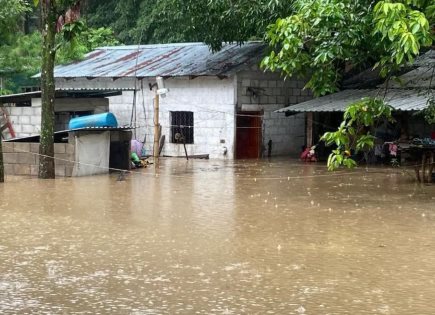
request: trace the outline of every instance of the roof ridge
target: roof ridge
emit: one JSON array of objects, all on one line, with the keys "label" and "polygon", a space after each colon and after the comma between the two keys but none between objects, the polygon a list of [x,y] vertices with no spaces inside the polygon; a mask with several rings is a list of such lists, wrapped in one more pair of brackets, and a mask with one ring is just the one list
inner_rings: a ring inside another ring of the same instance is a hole
[{"label": "roof ridge", "polygon": [[[153,44],[131,45],[109,46],[104,46],[96,48],[95,50],[132,50],[153,48],[172,47],[176,47],[199,46],[204,46],[209,47],[209,45],[203,42],[184,42],[182,43],[171,43]],[[256,41],[247,41],[242,44],[242,46],[248,44],[254,44],[263,43],[261,42],[263,41],[260,40]],[[227,42],[223,42],[222,44],[223,46],[228,45],[237,45],[239,44],[235,42],[231,43]]]}]

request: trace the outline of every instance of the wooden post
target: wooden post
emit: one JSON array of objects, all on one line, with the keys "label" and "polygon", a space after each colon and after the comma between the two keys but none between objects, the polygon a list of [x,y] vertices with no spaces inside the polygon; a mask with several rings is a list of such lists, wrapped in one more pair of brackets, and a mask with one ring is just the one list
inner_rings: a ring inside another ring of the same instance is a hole
[{"label": "wooden post", "polygon": [[154,161],[157,162],[159,157],[159,144],[160,134],[159,129],[160,131],[159,116],[159,94],[155,93],[154,106],[154,140],[153,151]]},{"label": "wooden post", "polygon": [[311,148],[313,144],[313,112],[308,112],[306,115],[307,122],[306,123],[306,142],[307,148]]}]

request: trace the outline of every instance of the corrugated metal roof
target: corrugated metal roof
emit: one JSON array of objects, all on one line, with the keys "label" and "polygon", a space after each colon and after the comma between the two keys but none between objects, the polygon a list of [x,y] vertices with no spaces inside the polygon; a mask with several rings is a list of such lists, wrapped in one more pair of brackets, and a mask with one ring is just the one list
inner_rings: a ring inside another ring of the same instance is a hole
[{"label": "corrugated metal roof", "polygon": [[431,49],[416,58],[413,64],[413,66],[421,67],[422,66],[434,66],[435,64],[435,50],[433,49]]},{"label": "corrugated metal roof", "polygon": [[[420,89],[432,87],[432,89],[435,85],[434,79],[432,79],[435,73],[435,64],[431,66],[423,66],[419,67],[400,76],[399,77],[399,81],[395,81],[391,80],[389,83],[389,87],[394,88],[413,88]],[[381,85],[385,87],[385,84]]]},{"label": "corrugated metal roof", "polygon": [[[417,57],[413,63],[409,65],[413,69],[399,76],[399,80],[390,80],[387,85],[391,88],[405,88],[409,89],[412,88],[420,89],[427,88],[433,88],[435,84],[434,80],[432,79],[435,73],[435,50],[430,50],[425,53]],[[382,87],[386,86],[386,83],[381,84]]]},{"label": "corrugated metal roof", "polygon": [[67,65],[62,65],[55,68],[55,78],[61,78],[88,77],[92,78],[103,77],[111,78],[116,77],[149,77],[162,76],[166,77],[183,76],[227,76],[232,74],[247,65],[251,65],[259,60],[266,45],[260,42],[248,42],[243,45],[233,44],[224,44],[220,51],[212,53],[208,46],[202,43],[188,43],[134,46],[102,47],[86,55],[84,60]]},{"label": "corrugated metal roof", "polygon": [[[384,97],[384,93],[378,89],[373,89],[371,90],[345,90],[340,92],[317,98],[304,102],[277,110],[276,112],[344,112],[347,106],[352,103],[360,100],[365,97]],[[401,111],[412,111],[421,110],[427,107],[428,96],[414,89],[389,89],[385,97],[386,102],[396,110]]]}]

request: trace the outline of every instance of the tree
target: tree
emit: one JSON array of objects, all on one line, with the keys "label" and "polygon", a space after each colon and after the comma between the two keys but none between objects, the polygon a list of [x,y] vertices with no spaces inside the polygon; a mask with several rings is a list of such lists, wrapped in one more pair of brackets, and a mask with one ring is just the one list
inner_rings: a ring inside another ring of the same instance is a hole
[{"label": "tree", "polygon": [[13,71],[13,67],[7,57],[7,52],[8,48],[15,40],[15,35],[20,28],[20,25],[23,19],[22,18],[30,9],[26,2],[22,0],[14,0],[10,1],[6,0],[0,0],[0,73],[3,82],[0,94],[5,94],[9,92],[7,87],[9,82],[6,78],[11,71]]},{"label": "tree", "polygon": [[288,17],[279,20],[269,26],[266,37],[272,52],[262,60],[262,67],[274,71],[278,70],[289,76],[296,75],[311,75],[306,87],[312,90],[316,96],[327,94],[339,90],[345,69],[351,67],[364,69],[371,65],[380,66],[383,77],[390,74],[404,63],[413,61],[414,57],[418,55],[422,47],[429,47],[432,42],[433,30],[430,26],[434,18],[432,9],[435,5],[429,5],[430,1],[418,0],[409,2],[421,2],[421,7],[386,1],[354,0],[296,0],[295,5],[295,13]]},{"label": "tree", "polygon": [[[106,29],[102,28],[95,30],[86,30],[86,26],[80,19],[80,0],[62,0],[64,1],[46,0],[42,1],[34,0],[35,4],[40,4],[41,12],[42,52],[41,81],[41,99],[42,104],[41,121],[39,172],[38,177],[44,179],[55,178],[54,145],[54,110],[55,90],[54,67],[58,50],[64,48],[64,52],[69,50],[76,51],[76,54],[64,56],[66,60],[70,58],[77,58],[83,55],[87,49],[93,49],[95,46],[107,41],[110,37]],[[80,36],[88,41],[87,46],[82,44],[80,40]]]},{"label": "tree", "polygon": [[29,6],[27,5],[26,1],[22,0],[0,0],[0,43],[8,43],[10,38],[19,27],[19,22],[22,16],[22,14],[30,10]]},{"label": "tree", "polygon": [[127,0],[123,1],[107,0],[97,0],[89,3],[87,9],[87,16],[90,26],[97,27],[109,25],[117,35],[118,39],[127,44],[150,43],[185,42],[199,41],[208,43],[214,50],[220,49],[222,42],[241,42],[252,39],[262,39],[267,26],[281,16],[286,16],[292,12],[291,0],[238,0],[234,1],[220,0],[201,1],[197,0]]},{"label": "tree", "polygon": [[[0,0],[0,42],[4,43],[8,42],[10,38],[18,24],[17,22],[16,22],[22,13],[27,11],[28,7],[24,1],[18,0]],[[2,140],[2,136],[0,133],[0,183],[4,183],[4,167],[3,163]],[[0,54],[0,67],[1,65],[1,59],[2,59]]]},{"label": "tree", "polygon": [[380,121],[387,120],[393,123],[392,112],[392,108],[386,104],[381,99],[365,98],[360,101],[348,106],[343,116],[343,121],[336,132],[326,132],[321,139],[325,141],[326,145],[336,145],[337,148],[333,150],[328,159],[327,165],[329,170],[334,170],[343,165],[349,168],[355,167],[357,165],[352,156],[370,149],[374,146],[375,137],[370,132],[370,128]]},{"label": "tree", "polygon": [[45,1],[34,0],[35,5],[40,4],[41,11],[42,53],[41,82],[41,101],[42,105],[41,120],[41,124],[39,170],[38,177],[44,179],[55,178],[54,143],[54,109],[55,91],[54,68],[56,53],[56,33],[61,31],[65,23],[73,23],[78,19],[80,11],[80,1],[72,0],[57,1],[53,0],[43,0]]},{"label": "tree", "polygon": [[[424,47],[431,47],[434,37],[435,5],[433,1],[419,0],[392,1],[388,0],[377,1],[357,0],[295,0],[295,13],[285,18],[279,19],[269,27],[266,35],[271,51],[261,62],[264,69],[283,72],[286,76],[301,75],[310,77],[305,87],[311,89],[316,96],[328,94],[338,90],[346,70],[350,68],[364,69],[371,65],[380,68],[380,74],[388,81],[402,65],[412,63]],[[353,168],[356,164],[351,156],[354,152],[373,147],[374,141],[368,130],[378,119],[391,119],[391,111],[381,98],[367,98],[348,107],[344,115],[344,120],[336,132],[326,133],[322,139],[328,144],[334,143],[337,147],[328,158],[328,166],[331,170],[343,165]]]}]

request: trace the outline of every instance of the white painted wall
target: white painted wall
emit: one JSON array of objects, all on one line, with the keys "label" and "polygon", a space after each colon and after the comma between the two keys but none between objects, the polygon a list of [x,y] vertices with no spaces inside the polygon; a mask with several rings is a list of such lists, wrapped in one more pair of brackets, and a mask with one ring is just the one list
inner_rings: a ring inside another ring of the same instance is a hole
[{"label": "white painted wall", "polygon": [[[172,78],[165,80],[166,86],[170,90],[166,98],[160,98],[160,122],[162,126],[162,135],[166,135],[166,141],[161,155],[174,156],[184,156],[184,147],[180,144],[170,143],[170,111],[194,111],[194,144],[186,144],[188,155],[210,154],[210,158],[234,158],[236,133],[235,124],[236,110],[263,110],[263,145],[265,149],[269,140],[273,141],[272,156],[285,155],[297,156],[305,139],[305,119],[303,114],[287,117],[283,114],[279,114],[272,112],[278,109],[289,105],[308,100],[312,97],[307,91],[303,91],[304,82],[300,80],[284,80],[279,74],[265,73],[254,66],[250,71],[239,72],[234,78],[220,79],[215,77],[179,78]],[[137,88],[136,101],[135,119],[131,120],[133,108],[134,92],[126,91],[120,96],[110,98],[109,110],[115,114],[120,125],[137,125],[133,137],[142,142],[145,140],[145,149],[147,154],[152,154],[154,128],[153,105],[154,91],[150,91],[149,83],[155,83],[146,79],[136,81],[130,78],[113,80],[109,78],[102,78],[90,80],[78,78],[73,80],[57,80],[56,88]],[[254,95],[246,89],[249,87],[256,88],[259,95]]]},{"label": "white painted wall", "polygon": [[292,78],[285,79],[279,74],[261,71],[257,67],[253,67],[248,71],[244,71],[237,74],[237,111],[264,111],[262,128],[263,134],[263,147],[266,155],[269,140],[272,140],[272,156],[277,156],[288,155],[292,157],[297,157],[305,140],[305,115],[302,114],[286,117],[284,113],[274,113],[275,110],[297,103],[309,100],[312,96],[309,91],[303,90],[304,81]]},{"label": "white painted wall", "polygon": [[[166,135],[167,142],[166,142],[163,154],[180,156],[184,154],[184,147],[180,144],[169,143],[170,137],[170,111],[192,111],[194,114],[194,144],[186,145],[188,153],[193,155],[204,154],[210,154],[210,158],[233,158],[234,138],[234,112],[235,108],[234,87],[232,79],[220,79],[212,77],[203,77],[191,80],[185,79],[176,79],[168,80],[167,86],[170,90],[166,98],[162,98],[160,103],[161,113],[162,133]],[[225,146],[227,149],[227,153],[224,157]]]},{"label": "white painted wall", "polygon": [[[194,79],[184,78],[171,78],[164,81],[169,92],[165,98],[160,98],[160,123],[162,127],[162,134],[167,138],[161,155],[174,156],[184,156],[184,149],[182,144],[170,143],[170,111],[190,111],[194,113],[194,144],[185,144],[189,155],[209,154],[211,158],[233,158],[234,146],[234,130],[235,86],[233,78],[221,79],[214,77],[198,77]],[[140,141],[145,141],[145,149],[147,154],[152,154],[153,147],[154,121],[153,103],[154,91],[150,91],[149,86],[150,80],[136,81],[136,86],[139,90],[136,94],[136,120],[131,121],[134,96],[134,91],[125,91],[122,96],[110,97],[110,111],[116,115],[119,125],[128,125],[132,124],[137,126],[133,137]],[[135,82],[130,79],[121,79],[114,81],[110,79],[98,79],[92,80],[77,79],[68,81],[58,80],[56,88],[66,87],[113,88],[135,88]],[[225,147],[227,152],[224,157]]]}]

